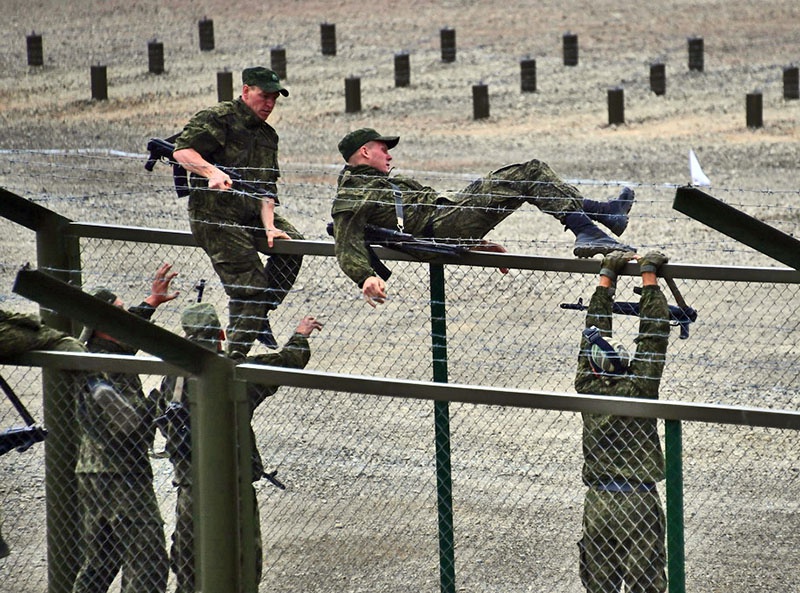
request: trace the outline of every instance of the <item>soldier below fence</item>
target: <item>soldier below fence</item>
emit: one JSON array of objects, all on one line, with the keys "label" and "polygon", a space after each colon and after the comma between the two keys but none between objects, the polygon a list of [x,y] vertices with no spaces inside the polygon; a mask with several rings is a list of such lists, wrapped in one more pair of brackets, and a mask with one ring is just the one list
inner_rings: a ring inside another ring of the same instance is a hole
[{"label": "soldier below fence", "polygon": [[[0,310],[0,360],[34,350],[52,350],[62,352],[73,352],[84,353],[88,350],[81,341],[63,332],[45,325],[38,315],[18,313]],[[80,402],[93,402],[99,412],[109,423],[126,425],[128,419],[116,413],[124,403],[124,397],[112,387],[108,379],[103,373],[84,371],[64,371],[65,382],[58,382],[59,386],[63,386],[67,395],[66,400]],[[10,554],[10,548],[0,532],[0,559]],[[24,446],[28,446],[45,438],[47,432],[37,430],[27,434],[40,434],[42,437],[31,437]],[[27,426],[33,430],[39,427]]]},{"label": "soldier below fence", "polygon": [[[123,593],[164,593],[169,572],[163,523],[153,485],[153,472],[148,455],[154,439],[154,400],[145,396],[139,375],[127,373],[110,373],[109,378],[123,399],[116,401],[116,417],[125,421],[110,422],[93,400],[80,402],[77,415],[80,432],[80,441],[76,471],[83,515],[84,537],[84,558],[71,593],[94,593],[107,591],[119,572],[122,572]],[[159,267],[152,283],[150,296],[128,311],[149,321],[158,306],[177,297],[177,292],[170,292],[170,283],[176,275],[166,263]],[[119,341],[110,334],[87,328],[82,335],[90,352],[134,356],[138,350]],[[96,291],[94,296],[121,308],[124,304],[111,290],[103,288]]]},{"label": "soldier below fence", "polygon": [[[183,377],[166,377],[162,380],[158,403],[159,416],[155,420],[166,440],[166,450],[173,465],[173,485],[177,487],[175,528],[172,537],[170,565],[176,576],[176,593],[192,593],[196,590],[195,579],[191,441],[188,385]],[[308,338],[314,330],[321,330],[322,323],[308,315],[301,320],[292,336],[281,351],[249,357],[244,362],[293,368],[304,368],[310,357]],[[182,312],[181,325],[187,338],[217,352],[221,352],[224,333],[214,307],[210,303],[191,304]],[[249,383],[248,388],[251,421],[255,409],[269,396],[273,395],[280,387]],[[272,474],[265,473],[263,462],[255,444],[255,437],[251,429],[252,454],[252,481],[256,482],[265,477],[278,486],[282,486]],[[257,582],[261,581],[263,557],[258,506],[256,502],[254,508],[256,576]]]},{"label": "soldier below fence", "polygon": [[392,159],[389,151],[399,143],[399,136],[383,136],[370,127],[349,132],[339,143],[338,148],[347,164],[340,173],[332,211],[336,258],[340,267],[361,289],[364,297],[372,307],[386,300],[385,281],[376,271],[364,236],[366,225],[403,230],[415,236],[449,240],[468,245],[474,250],[506,252],[502,246],[484,241],[484,236],[526,201],[557,219],[576,236],[573,253],[579,257],[588,257],[617,250],[635,251],[634,247],[622,244],[604,233],[592,221],[599,222],[620,236],[628,225],[628,215],[634,200],[634,191],[625,187],[619,197],[604,203],[583,198],[577,188],[564,182],[543,162],[536,160],[505,166],[472,183],[458,193],[446,195],[407,177],[389,177]]},{"label": "soldier below fence", "polygon": [[[656,419],[583,413],[583,481],[588,487],[584,500],[583,535],[579,543],[581,580],[588,593],[612,593],[623,590],[644,593],[663,593],[666,589],[665,517],[655,484],[665,478],[665,463],[658,434]],[[662,253],[650,252],[639,258],[632,253],[614,252],[603,258],[598,286],[593,294],[586,317],[586,327],[581,340],[575,384],[577,393],[657,399],[669,340],[669,311],[666,299],[658,284],[657,273],[667,259]],[[627,350],[619,341],[612,338],[612,304],[617,275],[633,257],[638,259],[643,284],[640,303],[640,323],[635,352]]]},{"label": "soldier below fence", "polygon": [[[274,109],[279,95],[289,96],[275,72],[260,66],[242,71],[242,95],[234,101],[224,102],[195,114],[175,141],[174,159],[191,172],[189,205],[190,227],[195,240],[207,252],[229,298],[228,355],[240,359],[245,357],[256,338],[269,348],[278,348],[268,318],[269,312],[277,308],[292,288],[302,264],[302,255],[271,255],[264,266],[256,249],[256,236],[265,236],[269,247],[273,247],[275,239],[304,239],[289,221],[274,211],[278,203],[276,182],[280,176],[278,161],[278,134],[266,121]],[[238,169],[244,179],[258,185],[271,195],[256,196],[230,191],[234,185],[231,177],[215,165]]]}]

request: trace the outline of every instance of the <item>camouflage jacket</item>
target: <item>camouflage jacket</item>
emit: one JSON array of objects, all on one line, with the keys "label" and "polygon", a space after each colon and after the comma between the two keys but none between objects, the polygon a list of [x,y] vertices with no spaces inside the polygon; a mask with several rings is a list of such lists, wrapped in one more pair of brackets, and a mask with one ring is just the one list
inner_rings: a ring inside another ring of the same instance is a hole
[{"label": "camouflage jacket", "polygon": [[[126,373],[108,373],[107,377],[113,386],[137,411],[141,418],[141,426],[130,435],[120,436],[114,431],[105,416],[102,408],[83,392],[78,401],[77,417],[81,432],[76,473],[93,473],[106,472],[122,474],[129,473],[143,473],[152,476],[148,452],[154,438],[153,415],[153,403],[145,397],[139,375]],[[117,354],[133,356],[138,351],[127,345],[93,335],[87,343],[87,350],[94,353]],[[138,306],[127,310],[149,321],[156,309],[144,302]]]},{"label": "camouflage jacket", "polygon": [[[240,98],[224,102],[195,114],[186,125],[175,143],[175,149],[194,148],[207,162],[235,169],[244,179],[277,195],[276,181],[280,176],[278,161],[278,134],[271,126],[257,116]],[[259,216],[260,200],[238,192],[208,191],[206,178],[193,174],[189,177],[192,188],[189,200],[189,209],[208,218],[236,223],[247,222]]]},{"label": "camouflage jacket", "polygon": [[366,223],[391,229],[397,229],[397,220],[395,208],[395,192],[399,190],[403,206],[405,232],[421,237],[430,236],[430,223],[436,211],[437,202],[444,199],[435,189],[423,185],[410,178],[399,176],[390,179],[388,175],[366,165],[354,166],[345,166],[339,175],[337,192],[331,211],[334,225],[335,251],[338,263],[343,272],[360,286],[368,277],[377,275],[370,264],[369,256],[364,240],[364,230]]},{"label": "camouflage jacket", "polygon": [[[583,480],[588,485],[617,480],[624,480],[632,483],[657,482],[664,478],[664,459],[657,430],[657,420],[598,414],[583,414]],[[641,398],[658,399],[659,386],[664,367],[669,337],[669,311],[666,299],[658,286],[644,286],[640,301],[640,322],[636,348],[627,374],[619,378],[595,375],[590,366],[588,355],[590,346],[586,338],[582,336],[575,386],[578,393]],[[606,288],[598,287],[593,295],[587,312],[586,327],[597,326],[605,337],[610,336],[612,328],[612,296]]]},{"label": "camouflage jacket", "polygon": [[[158,396],[158,414],[163,415],[170,403],[176,401],[182,405],[181,417],[172,422],[158,422],[166,439],[166,450],[174,467],[173,484],[177,486],[191,486],[191,436],[188,418],[188,405],[189,399],[188,384],[184,382],[180,393],[176,393],[176,386],[181,384],[176,377],[165,377],[161,384],[160,394]],[[248,357],[245,362],[249,363],[300,369],[306,366],[310,357],[310,350],[307,337],[295,333],[280,351]],[[270,386],[253,383],[248,383],[248,392],[251,419],[256,408],[268,397],[276,393],[280,386]],[[264,471],[263,461],[255,444],[255,437],[251,428],[251,438],[254,445],[252,456],[253,463],[252,467],[253,481],[259,481]]]}]

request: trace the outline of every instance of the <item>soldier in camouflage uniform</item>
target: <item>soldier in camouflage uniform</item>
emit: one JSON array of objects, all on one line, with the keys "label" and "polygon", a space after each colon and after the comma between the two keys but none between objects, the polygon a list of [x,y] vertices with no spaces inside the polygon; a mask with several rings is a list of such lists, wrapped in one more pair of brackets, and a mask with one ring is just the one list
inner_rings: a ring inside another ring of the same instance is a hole
[{"label": "soldier in camouflage uniform", "polygon": [[[244,358],[257,338],[269,348],[278,348],[268,320],[268,313],[280,304],[293,286],[302,264],[302,256],[271,255],[264,266],[257,251],[255,238],[266,234],[268,245],[272,248],[275,239],[303,239],[302,235],[283,217],[273,209],[277,203],[277,181],[280,176],[278,161],[278,134],[266,121],[275,106],[278,95],[288,96],[277,75],[266,67],[244,69],[242,94],[237,100],[224,102],[195,114],[175,142],[174,158],[191,173],[189,205],[190,227],[197,242],[208,254],[229,298],[228,353]],[[245,180],[262,187],[276,196],[271,199],[231,191],[232,179],[214,165],[235,169]]]},{"label": "soldier in camouflage uniform", "polygon": [[[51,350],[65,352],[87,352],[86,348],[82,342],[72,336],[43,324],[38,315],[18,313],[0,310],[0,359],[11,357],[33,350]],[[126,404],[120,394],[113,389],[105,376],[101,373],[78,371],[64,371],[66,392],[78,400],[88,399],[100,406],[109,419],[117,420],[116,411]],[[0,559],[11,552],[0,532]],[[125,423],[124,415],[118,421]]]},{"label": "soldier in camouflage uniform", "polygon": [[361,289],[365,298],[372,307],[386,299],[385,284],[373,269],[364,240],[365,224],[394,229],[399,225],[396,203],[401,203],[404,231],[415,236],[457,241],[478,250],[505,251],[501,246],[482,241],[483,237],[526,201],[559,220],[577,236],[573,253],[580,258],[621,249],[635,251],[633,247],[623,245],[597,228],[592,220],[600,222],[618,235],[625,230],[635,194],[626,187],[618,198],[605,202],[584,199],[576,188],[564,182],[545,163],[535,160],[506,166],[472,183],[458,193],[446,195],[406,177],[389,177],[392,157],[388,152],[400,142],[398,136],[383,136],[370,127],[349,132],[339,143],[339,150],[347,164],[339,174],[337,194],[332,207],[336,256],[340,267]]},{"label": "soldier in camouflage uniform", "polygon": [[[657,429],[657,419],[593,414],[584,413],[583,418],[583,481],[588,487],[585,497],[582,539],[579,543],[581,580],[588,593],[618,593],[625,582],[625,590],[637,593],[663,593],[666,589],[665,519],[656,486],[665,476],[665,464]],[[613,252],[603,259],[598,286],[593,295],[587,312],[586,323],[588,329],[581,341],[575,386],[578,393],[657,399],[667,351],[669,335],[669,311],[667,302],[658,284],[657,271],[668,260],[662,253],[651,252],[640,258],[631,253]],[[640,323],[635,353],[630,354],[622,345],[611,337],[613,295],[617,275],[632,258],[638,258],[643,284],[640,302]],[[605,336],[598,343],[597,336]]]},{"label": "soldier in camouflage uniform", "polygon": [[[188,395],[185,379],[176,377],[165,377],[162,382],[158,408],[163,414],[156,420],[167,441],[166,450],[174,467],[173,484],[177,488],[175,528],[172,537],[170,564],[177,581],[176,593],[193,593],[195,589],[194,538],[192,498],[191,436],[189,424]],[[308,338],[314,330],[321,330],[322,324],[313,317],[308,316],[301,320],[294,334],[279,352],[248,357],[244,362],[292,368],[304,368],[310,357]],[[224,334],[214,307],[207,303],[196,303],[184,310],[181,321],[186,337],[216,351],[221,351]],[[273,395],[279,387],[250,383],[248,387],[251,420],[256,408],[269,396]],[[258,507],[256,503],[255,512],[256,579],[260,581],[262,573],[262,545]],[[254,482],[264,477],[264,465],[255,444],[255,437],[251,429],[251,441],[254,447],[252,454],[252,478]]]},{"label": "soldier in camouflage uniform", "polygon": [[[153,485],[153,473],[148,454],[153,442],[155,402],[145,397],[139,375],[123,373],[110,373],[109,378],[119,393],[124,396],[124,405],[117,410],[117,416],[125,419],[110,422],[104,409],[93,400],[81,399],[77,413],[81,434],[76,471],[83,510],[85,550],[84,559],[73,586],[72,593],[105,593],[118,574],[122,570],[122,593],[164,593],[167,584],[168,564],[163,523]],[[139,305],[127,310],[149,321],[159,305],[178,297],[178,292],[170,293],[170,283],[176,275],[168,264],[162,264],[156,273],[149,296]],[[134,356],[137,350],[104,333],[90,330],[84,334],[89,352]],[[109,289],[100,289],[94,296],[122,308],[123,304]]]}]

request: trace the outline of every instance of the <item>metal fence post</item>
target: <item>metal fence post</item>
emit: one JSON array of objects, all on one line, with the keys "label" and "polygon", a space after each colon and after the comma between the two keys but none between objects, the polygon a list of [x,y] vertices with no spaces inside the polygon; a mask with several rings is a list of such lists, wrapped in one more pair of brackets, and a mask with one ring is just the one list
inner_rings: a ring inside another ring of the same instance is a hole
[{"label": "metal fence post", "polygon": [[[45,452],[45,481],[48,569],[48,593],[69,593],[82,560],[81,546],[74,544],[81,541],[81,518],[74,470],[77,457],[78,437],[75,428],[75,395],[63,386],[71,383],[64,372],[44,367],[42,371],[44,415],[44,423],[49,432]],[[78,238],[64,234],[64,228],[68,220],[58,216],[44,218],[36,233],[37,261],[38,267],[66,282],[80,282],[80,248]],[[69,317],[42,309],[40,315],[49,326],[70,334],[73,330],[73,324]]]},{"label": "metal fence post", "polygon": [[666,492],[667,553],[668,561],[668,593],[685,593],[685,562],[683,498],[682,437],[682,426],[680,421],[674,420],[665,420]]},{"label": "metal fence post", "polygon": [[225,593],[242,591],[240,533],[238,517],[240,496],[238,455],[236,443],[236,404],[230,393],[233,382],[233,362],[220,357],[208,366],[200,377],[192,379],[190,391],[192,402],[191,408],[193,483],[195,539],[197,586],[203,593]]},{"label": "metal fence post", "polygon": [[[449,406],[448,401],[435,401],[434,405],[436,461],[437,500],[439,535],[440,588],[442,593],[455,593],[454,533],[453,528],[452,484],[450,448],[450,429]],[[444,265],[440,264],[430,264],[431,321],[432,335],[433,377],[434,382],[448,383],[447,357]]]},{"label": "metal fence post", "polygon": [[241,564],[242,592],[258,592],[258,587],[256,568],[256,548],[255,544],[256,524],[256,515],[255,511],[257,503],[253,486],[254,477],[252,470],[255,445],[251,427],[251,414],[246,382],[238,380],[232,382],[231,389],[231,396],[236,405],[236,426],[239,460],[239,484],[240,494],[239,499],[241,524],[240,529],[242,566]]}]

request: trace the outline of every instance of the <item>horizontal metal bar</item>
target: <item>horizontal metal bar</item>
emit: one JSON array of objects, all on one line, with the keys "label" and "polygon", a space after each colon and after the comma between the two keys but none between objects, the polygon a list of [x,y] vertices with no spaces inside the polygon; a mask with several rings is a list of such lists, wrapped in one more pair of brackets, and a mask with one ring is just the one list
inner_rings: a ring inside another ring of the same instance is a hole
[{"label": "horizontal metal bar", "polygon": [[[268,385],[282,385],[326,391],[499,406],[657,418],[672,420],[767,427],[783,429],[800,430],[800,412],[759,408],[678,402],[673,400],[651,400],[542,391],[519,390],[460,384],[448,384],[356,375],[339,374],[242,363],[235,368],[234,375],[236,379]],[[33,351],[12,358],[4,359],[2,364],[55,368],[63,370],[91,370],[152,375],[190,375],[186,371],[154,357],[44,351]]]},{"label": "horizontal metal bar", "polygon": [[69,222],[69,219],[34,202],[0,187],[0,216],[34,231],[61,226]]},{"label": "horizontal metal bar", "polygon": [[[572,273],[595,274],[600,270],[600,259],[588,259],[564,258],[505,253],[470,252],[459,256],[446,257],[442,256],[431,259],[431,263],[496,268],[505,267],[515,269]],[[769,282],[789,284],[800,284],[800,271],[789,268],[714,266],[687,264],[665,264],[663,271],[673,278],[743,282]],[[68,234],[89,238],[186,246],[197,246],[190,232],[78,222],[68,224]],[[314,241],[306,240],[276,241],[272,250],[267,247],[266,239],[259,239],[257,243],[259,251],[266,253],[335,257],[334,243],[330,241]],[[389,261],[419,261],[412,256],[391,249],[375,246],[375,252],[381,259]],[[621,271],[621,275],[639,276],[638,264],[630,263]]]},{"label": "horizontal metal bar", "polygon": [[155,355],[194,373],[200,373],[210,358],[216,356],[212,351],[147,321],[120,308],[95,298],[79,289],[40,271],[23,269],[18,272],[13,288],[14,292],[34,301],[45,307],[113,336],[117,339],[145,352]]},{"label": "horizontal metal bar", "polygon": [[97,371],[155,375],[191,376],[189,372],[156,357],[139,355],[135,356],[75,352],[40,351],[31,351],[8,359],[3,359],[3,364],[33,367],[44,367],[65,370]]},{"label": "horizontal metal bar", "polygon": [[694,421],[800,430],[800,412],[709,404],[686,403],[668,400],[652,400],[541,391],[515,390],[471,385],[413,381],[378,377],[338,374],[247,364],[241,364],[235,368],[235,378],[262,384],[291,386],[322,390],[395,397],[527,408],[658,418],[669,420]]}]

